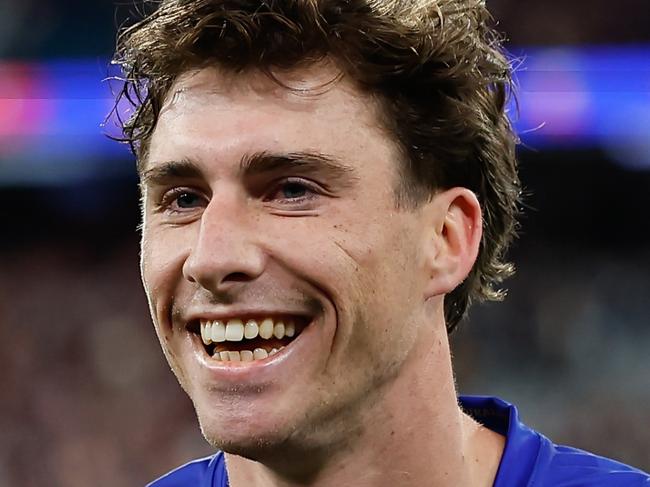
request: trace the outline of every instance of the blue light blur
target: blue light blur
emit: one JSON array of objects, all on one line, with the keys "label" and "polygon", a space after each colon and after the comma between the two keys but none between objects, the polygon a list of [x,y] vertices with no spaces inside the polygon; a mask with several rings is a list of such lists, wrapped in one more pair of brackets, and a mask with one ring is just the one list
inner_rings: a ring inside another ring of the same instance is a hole
[{"label": "blue light blur", "polygon": [[[603,149],[615,161],[632,169],[650,169],[650,46],[625,46],[534,48],[511,48],[517,67],[517,105],[511,104],[510,113],[525,148],[536,150],[557,149]],[[134,170],[127,148],[110,140],[106,134],[119,135],[115,118],[104,121],[113,108],[114,98],[110,88],[119,89],[119,83],[104,81],[116,73],[106,60],[61,61],[40,63],[0,62],[0,184],[58,184],[113,175],[119,176]]]}]

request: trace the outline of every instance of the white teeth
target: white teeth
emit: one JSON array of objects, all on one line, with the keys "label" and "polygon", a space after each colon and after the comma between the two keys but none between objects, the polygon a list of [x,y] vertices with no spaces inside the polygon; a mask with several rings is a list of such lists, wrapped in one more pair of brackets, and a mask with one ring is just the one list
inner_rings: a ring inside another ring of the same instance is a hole
[{"label": "white teeth", "polygon": [[224,325],[221,321],[212,322],[211,337],[213,342],[217,342],[218,343],[226,341],[225,335],[226,331],[226,327]]},{"label": "white teeth", "polygon": [[259,327],[259,336],[264,339],[268,339],[272,337],[274,329],[273,321],[269,317],[268,319],[263,320]]},{"label": "white teeth", "polygon": [[295,334],[295,325],[294,323],[290,321],[285,326],[285,336],[289,337],[293,337]]},{"label": "white teeth", "polygon": [[285,334],[285,326],[283,322],[277,322],[274,327],[274,329],[273,333],[276,338],[279,339],[283,338]]},{"label": "white teeth", "polygon": [[264,349],[260,348],[256,348],[253,353],[254,358],[255,360],[259,360],[264,359],[268,357],[268,352]]},{"label": "white teeth", "polygon": [[256,321],[254,320],[249,320],[246,324],[244,330],[244,337],[247,339],[252,339],[258,336],[259,330],[259,328]]},{"label": "white teeth", "polygon": [[274,355],[286,347],[283,346],[278,348],[274,348],[269,352],[262,348],[257,348],[253,351],[248,350],[236,351],[229,351],[215,352],[213,357],[216,361],[247,362],[251,362],[257,360],[262,360]]},{"label": "white teeth", "polygon": [[244,336],[244,326],[241,320],[238,319],[228,320],[225,330],[225,337],[226,341],[241,341]]},{"label": "white teeth", "polygon": [[[285,337],[293,338],[296,334],[296,326],[294,321],[285,322],[281,321],[274,322],[273,318],[267,318],[259,322],[254,319],[247,320],[245,324],[241,319],[232,318],[225,323],[217,320],[213,321],[200,320],[200,333],[203,344],[207,346],[213,343],[234,342],[239,342],[245,339],[251,340],[259,337],[266,340],[271,339],[281,339]],[[238,354],[238,358],[230,358],[227,352],[214,352],[215,359],[223,361],[228,360],[240,360],[249,361],[251,356],[248,352],[243,355]],[[267,352],[260,348],[250,353],[256,361],[278,352],[282,347]]]},{"label": "white teeth", "polygon": [[211,342],[211,324],[212,323],[208,322],[207,323],[202,321],[200,324],[200,328],[201,336],[202,340],[205,345],[209,345]]}]

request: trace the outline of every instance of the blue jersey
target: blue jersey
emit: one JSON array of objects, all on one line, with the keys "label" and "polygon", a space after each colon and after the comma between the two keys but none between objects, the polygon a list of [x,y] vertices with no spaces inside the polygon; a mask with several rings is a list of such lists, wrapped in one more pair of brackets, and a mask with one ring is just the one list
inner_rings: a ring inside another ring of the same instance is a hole
[{"label": "blue jersey", "polygon": [[[460,403],[464,411],[488,428],[505,436],[506,444],[493,487],[650,487],[650,475],[610,459],[605,458],[577,449],[553,444],[549,439],[524,425],[519,419],[516,407],[496,398],[472,396],[460,396]],[[152,483],[147,487],[228,487],[228,481],[223,454],[221,452],[210,457],[191,462],[173,471]]]}]

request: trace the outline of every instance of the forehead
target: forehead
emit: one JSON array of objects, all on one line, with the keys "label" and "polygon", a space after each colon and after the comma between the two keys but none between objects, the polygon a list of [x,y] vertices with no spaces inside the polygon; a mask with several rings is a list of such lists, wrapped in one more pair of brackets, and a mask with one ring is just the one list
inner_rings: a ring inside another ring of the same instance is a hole
[{"label": "forehead", "polygon": [[[322,63],[290,71],[272,73],[273,79],[267,74],[257,71],[234,73],[212,67],[185,73],[174,84],[163,104],[157,125],[150,142],[148,161],[213,158],[223,159],[240,158],[242,154],[263,151],[281,152],[310,151],[353,153],[370,150],[376,139],[382,139],[382,145],[388,144],[386,135],[379,122],[380,105],[373,96],[363,92],[347,79],[332,64]],[[146,162],[144,170],[153,162]]]}]

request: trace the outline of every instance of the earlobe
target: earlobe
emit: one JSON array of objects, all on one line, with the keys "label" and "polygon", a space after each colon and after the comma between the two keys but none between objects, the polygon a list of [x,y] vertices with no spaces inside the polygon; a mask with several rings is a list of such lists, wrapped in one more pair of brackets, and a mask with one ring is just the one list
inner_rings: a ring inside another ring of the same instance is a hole
[{"label": "earlobe", "polygon": [[429,215],[432,230],[429,234],[432,240],[428,241],[427,256],[427,270],[429,274],[425,291],[426,298],[449,293],[465,279],[471,270],[477,258],[482,234],[482,219],[480,205],[474,193],[468,189],[457,187],[438,193],[431,202],[431,211]]}]

